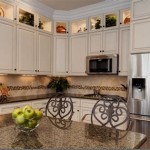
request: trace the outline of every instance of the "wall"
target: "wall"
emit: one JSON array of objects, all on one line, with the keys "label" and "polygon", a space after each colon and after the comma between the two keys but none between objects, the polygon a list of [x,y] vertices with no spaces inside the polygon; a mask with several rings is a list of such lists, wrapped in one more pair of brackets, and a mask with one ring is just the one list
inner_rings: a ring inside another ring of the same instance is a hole
[{"label": "wall", "polygon": [[49,81],[50,81],[50,77],[44,76],[29,76],[13,75],[7,75],[5,76],[0,76],[0,83],[2,83],[7,86],[9,95],[10,97],[17,96],[35,95],[40,94],[46,94],[50,92],[47,88],[48,87],[46,87]]},{"label": "wall", "polygon": [[127,90],[126,90],[120,85],[122,84],[126,85],[127,83],[127,77],[125,77],[114,75],[98,75],[100,76],[96,76],[78,77],[68,77],[68,79],[71,85],[71,88],[67,90],[68,93],[81,94],[86,94],[93,93],[93,90],[94,88],[99,89],[101,94],[118,95],[122,96],[126,98],[127,96]]},{"label": "wall", "polygon": [[[123,77],[114,75],[100,75],[98,76],[86,76],[80,77],[82,76],[76,77],[67,77],[68,80],[71,86],[66,92],[76,94],[86,94],[93,93],[93,90],[94,88],[99,89],[101,94],[109,94],[118,95],[122,96],[126,98],[127,94],[127,91],[119,84],[123,84],[126,85],[127,83],[127,77]],[[10,97],[17,96],[25,96],[29,95],[46,94],[53,92],[55,92],[54,91],[47,89],[47,84],[49,83],[50,79],[50,77],[46,76],[30,76],[12,75],[8,75],[6,76],[0,76],[0,83],[2,83],[7,86],[9,91],[8,92]]]}]

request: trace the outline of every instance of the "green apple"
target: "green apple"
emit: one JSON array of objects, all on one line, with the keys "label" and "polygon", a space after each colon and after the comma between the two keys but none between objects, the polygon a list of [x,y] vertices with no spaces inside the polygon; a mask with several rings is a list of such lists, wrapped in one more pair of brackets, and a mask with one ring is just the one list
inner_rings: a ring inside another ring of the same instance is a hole
[{"label": "green apple", "polygon": [[32,109],[30,108],[33,108],[29,105],[27,105],[23,107],[22,110],[24,114],[24,111],[28,108]]},{"label": "green apple", "polygon": [[35,114],[37,119],[41,119],[43,115],[43,112],[38,109],[33,110],[35,111]]},{"label": "green apple", "polygon": [[33,119],[31,118],[35,117],[35,112],[33,108],[26,108],[24,111],[24,117],[27,119]]},{"label": "green apple", "polygon": [[15,119],[16,124],[21,125],[25,124],[26,120],[24,117],[24,114],[19,114],[21,115],[18,115]]},{"label": "green apple", "polygon": [[22,114],[23,113],[21,108],[15,108],[12,113],[12,117],[14,120],[17,116]]},{"label": "green apple", "polygon": [[35,119],[31,119],[33,120],[29,120],[27,124],[28,127],[30,128],[34,128],[37,124],[37,120]]}]

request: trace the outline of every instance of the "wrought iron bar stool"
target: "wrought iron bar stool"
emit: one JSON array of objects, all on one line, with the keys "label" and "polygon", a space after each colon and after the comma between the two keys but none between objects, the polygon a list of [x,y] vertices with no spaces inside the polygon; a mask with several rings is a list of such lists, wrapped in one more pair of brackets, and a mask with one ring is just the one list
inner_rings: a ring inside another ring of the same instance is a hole
[{"label": "wrought iron bar stool", "polygon": [[[111,97],[111,101],[109,97],[110,96],[103,96],[102,98],[101,96],[94,106],[92,110],[91,114],[87,114],[83,116],[82,121],[84,120],[87,115],[91,115],[91,124],[95,124],[102,127],[106,127],[113,128],[115,132],[115,139],[117,140],[121,138],[125,136],[126,135],[121,135],[121,137],[119,135],[118,129],[122,130],[126,130],[127,131],[133,127],[133,122],[130,117],[130,113],[125,101],[121,97],[117,96]],[[111,134],[108,136],[112,136]]]},{"label": "wrought iron bar stool", "polygon": [[73,115],[74,111],[73,113],[73,103],[71,98],[67,95],[63,93],[57,93],[55,96],[51,97],[47,103],[45,111],[45,115],[48,117],[52,124],[58,127],[58,128],[65,129],[69,127],[70,127],[71,123],[72,123],[71,119]]}]

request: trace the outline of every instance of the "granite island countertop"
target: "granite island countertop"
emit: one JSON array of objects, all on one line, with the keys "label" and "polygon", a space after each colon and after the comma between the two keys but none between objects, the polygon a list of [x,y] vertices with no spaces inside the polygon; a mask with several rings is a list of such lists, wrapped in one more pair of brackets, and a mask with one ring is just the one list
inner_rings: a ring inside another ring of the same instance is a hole
[{"label": "granite island countertop", "polygon": [[[24,96],[10,97],[7,98],[7,101],[3,102],[3,104],[6,103],[10,103],[19,102],[32,100],[45,99],[49,98],[56,94],[57,93],[51,93],[49,94],[44,94],[34,95]],[[97,100],[100,98],[96,97],[92,97],[86,96],[83,94],[72,94],[68,93],[69,96],[73,98],[77,98],[88,99],[93,100],[91,99],[95,100]]]},{"label": "granite island countertop", "polygon": [[112,129],[110,128],[106,128],[110,130],[106,130],[98,126],[94,126],[99,129],[99,132],[95,132],[95,128],[90,124],[79,122],[72,122],[71,126],[67,129],[60,129],[53,125],[52,124],[47,117],[43,117],[41,121],[40,120],[40,125],[31,134],[27,134],[23,132],[16,128],[10,116],[11,115],[2,115],[4,116],[0,116],[0,139],[1,143],[0,145],[0,149],[6,149],[10,148],[17,149],[23,148],[24,149],[34,149],[38,148],[42,149],[59,148],[69,149],[74,148],[85,148],[92,149],[97,148],[102,149],[106,148],[107,149],[127,149],[140,148],[140,147],[146,140],[146,135],[139,133],[128,131],[130,132],[123,131],[119,131],[119,135],[124,135],[124,133],[127,133],[126,136],[116,142],[115,140],[109,137],[107,133]]}]

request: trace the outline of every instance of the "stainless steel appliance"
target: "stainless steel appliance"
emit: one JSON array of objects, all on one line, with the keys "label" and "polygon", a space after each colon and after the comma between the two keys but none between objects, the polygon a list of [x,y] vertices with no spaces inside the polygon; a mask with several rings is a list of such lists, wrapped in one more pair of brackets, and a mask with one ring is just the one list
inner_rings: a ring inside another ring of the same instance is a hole
[{"label": "stainless steel appliance", "polygon": [[135,54],[130,56],[130,67],[128,81],[129,79],[129,89],[128,104],[130,111],[130,113],[137,115],[139,115],[150,116],[150,53],[146,54]]},{"label": "stainless steel appliance", "polygon": [[95,74],[117,74],[118,72],[118,55],[98,55],[96,56],[87,56],[86,59],[86,73],[88,74],[92,74],[90,75]]}]

